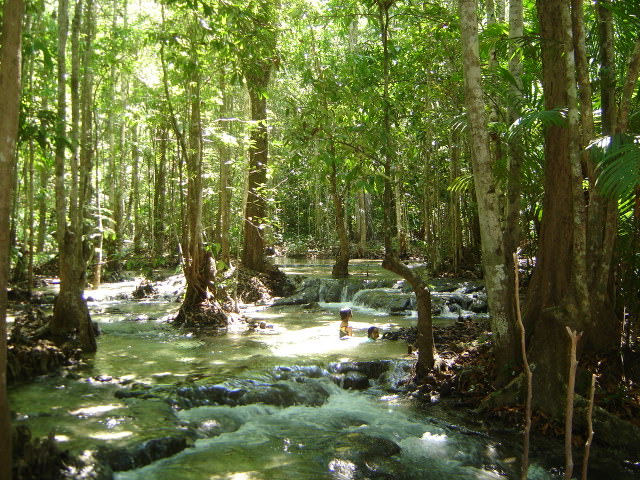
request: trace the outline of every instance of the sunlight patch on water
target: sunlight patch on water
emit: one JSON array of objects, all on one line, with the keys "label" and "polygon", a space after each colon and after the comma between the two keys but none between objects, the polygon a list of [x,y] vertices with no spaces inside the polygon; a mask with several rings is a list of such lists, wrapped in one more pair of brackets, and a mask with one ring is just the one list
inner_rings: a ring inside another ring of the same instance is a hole
[{"label": "sunlight patch on water", "polygon": [[71,415],[80,416],[97,416],[102,414],[122,407],[124,405],[111,404],[106,405],[101,405],[90,407],[85,407],[69,412]]},{"label": "sunlight patch on water", "polygon": [[209,480],[259,480],[265,477],[257,472],[239,472],[237,473],[231,473],[223,475],[214,475],[209,477]]},{"label": "sunlight patch on water", "polygon": [[134,432],[126,431],[120,432],[104,432],[96,433],[89,435],[92,438],[98,440],[116,440],[126,438],[132,436]]}]

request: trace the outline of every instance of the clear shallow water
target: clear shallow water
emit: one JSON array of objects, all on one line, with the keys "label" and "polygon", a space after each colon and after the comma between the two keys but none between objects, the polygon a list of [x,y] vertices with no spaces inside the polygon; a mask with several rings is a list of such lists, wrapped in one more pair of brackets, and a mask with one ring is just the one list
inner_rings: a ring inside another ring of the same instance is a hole
[{"label": "clear shallow water", "polygon": [[[98,351],[78,377],[43,378],[31,384],[13,387],[10,392],[11,407],[19,421],[27,422],[37,437],[54,431],[62,447],[78,452],[103,445],[126,446],[150,439],[164,437],[186,424],[202,433],[192,446],[177,454],[144,467],[116,474],[118,479],[158,479],[213,480],[363,478],[364,470],[379,478],[436,479],[450,478],[473,479],[510,478],[514,452],[488,437],[428,416],[409,400],[384,389],[384,385],[374,385],[365,392],[344,391],[327,377],[306,379],[328,394],[326,401],[315,406],[295,405],[286,407],[258,404],[231,406],[205,405],[172,413],[162,401],[116,398],[115,393],[133,383],[164,388],[204,379],[209,383],[248,381],[286,384],[290,389],[303,388],[297,379],[277,379],[273,371],[279,366],[318,366],[324,370],[331,362],[379,360],[407,361],[404,342],[366,340],[366,330],[371,324],[386,330],[415,324],[411,317],[393,317],[354,306],[354,339],[338,340],[338,310],[343,304],[323,304],[309,311],[301,307],[251,308],[244,313],[252,319],[268,323],[268,328],[248,331],[242,325],[223,335],[197,338],[177,331],[163,321],[175,314],[180,304],[172,301],[114,300],[120,293],[132,293],[136,281],[109,285],[88,293],[93,317],[104,332],[98,339]],[[386,458],[373,447],[385,441],[400,448],[397,454]],[[327,264],[297,265],[291,267],[304,274],[327,268]],[[539,468],[529,478],[552,478]],[[366,273],[373,276],[376,265],[366,265]]]}]

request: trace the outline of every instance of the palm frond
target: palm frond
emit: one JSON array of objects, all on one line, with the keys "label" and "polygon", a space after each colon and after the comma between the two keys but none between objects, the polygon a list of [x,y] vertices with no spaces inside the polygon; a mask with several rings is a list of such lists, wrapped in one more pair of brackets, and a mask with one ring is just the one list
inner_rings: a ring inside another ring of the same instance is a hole
[{"label": "palm frond", "polygon": [[456,177],[447,188],[447,190],[453,192],[458,193],[462,193],[467,192],[472,190],[473,186],[473,176],[470,172]]},{"label": "palm frond", "polygon": [[539,126],[562,126],[566,124],[566,109],[552,109],[554,110],[532,111],[524,114],[515,121],[509,128],[507,136],[508,140],[512,140],[513,138],[526,136],[530,134],[531,130]]},{"label": "palm frond", "polygon": [[596,186],[603,195],[615,198],[622,199],[631,195],[640,184],[640,137],[627,134],[612,135],[597,139],[588,146],[592,160],[596,166]]}]

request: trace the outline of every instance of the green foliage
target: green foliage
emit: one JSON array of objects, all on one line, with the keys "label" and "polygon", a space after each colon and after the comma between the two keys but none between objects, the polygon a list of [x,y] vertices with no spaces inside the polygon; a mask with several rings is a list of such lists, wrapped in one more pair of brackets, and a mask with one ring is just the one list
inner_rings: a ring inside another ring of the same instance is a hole
[{"label": "green foliage", "polygon": [[513,123],[509,128],[508,135],[508,139],[511,140],[515,137],[521,138],[530,135],[532,131],[538,128],[548,126],[562,126],[566,125],[566,109],[552,109],[554,110],[536,111],[531,111],[524,114]]},{"label": "green foliage", "polygon": [[597,176],[596,185],[603,194],[612,197],[623,199],[633,194],[640,185],[640,136],[634,136],[627,134],[619,134],[619,135],[603,137],[592,142],[589,148],[592,159],[597,167]]},{"label": "green foliage", "polygon": [[473,175],[470,173],[468,173],[455,178],[447,188],[447,190],[457,193],[469,192],[473,192]]}]

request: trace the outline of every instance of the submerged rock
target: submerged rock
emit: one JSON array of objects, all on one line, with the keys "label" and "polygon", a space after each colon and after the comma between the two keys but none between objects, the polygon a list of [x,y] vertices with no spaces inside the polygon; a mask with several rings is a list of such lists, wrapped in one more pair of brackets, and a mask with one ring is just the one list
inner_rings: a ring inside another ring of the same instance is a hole
[{"label": "submerged rock", "polygon": [[158,460],[175,455],[189,446],[190,442],[186,435],[182,435],[178,434],[148,440],[132,446],[122,447],[113,447],[105,446],[99,448],[97,455],[99,459],[110,466],[113,471],[124,471],[142,467],[150,464]]},{"label": "submerged rock", "polygon": [[330,377],[336,384],[345,389],[364,390],[370,387],[370,383],[369,378],[364,374],[354,371],[350,371],[350,372],[338,374],[333,375]]},{"label": "submerged rock", "polygon": [[333,363],[329,365],[329,370],[336,373],[358,372],[361,373],[370,379],[378,379],[387,371],[391,368],[393,362],[390,360],[376,360],[378,361],[345,362]]},{"label": "submerged rock", "polygon": [[338,437],[335,442],[334,458],[328,463],[329,470],[333,472],[336,477],[341,478],[366,479],[382,479],[397,480],[405,477],[403,465],[397,460],[392,457],[401,453],[401,447],[394,442],[385,438],[358,432],[344,434]]}]

